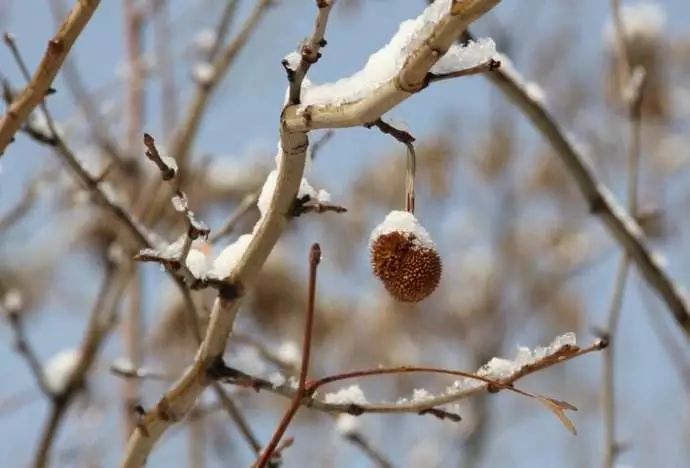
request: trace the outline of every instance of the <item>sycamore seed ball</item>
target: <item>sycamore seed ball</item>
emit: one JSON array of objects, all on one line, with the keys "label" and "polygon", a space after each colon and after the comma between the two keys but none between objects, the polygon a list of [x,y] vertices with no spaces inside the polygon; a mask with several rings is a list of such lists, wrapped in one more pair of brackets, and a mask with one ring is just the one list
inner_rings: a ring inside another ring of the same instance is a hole
[{"label": "sycamore seed ball", "polygon": [[392,211],[386,218],[371,234],[370,247],[372,267],[376,276],[380,278],[388,292],[395,298],[404,302],[419,302],[428,296],[435,290],[439,283],[442,269],[442,264],[435,245],[426,230],[417,220],[412,213],[404,211]]}]

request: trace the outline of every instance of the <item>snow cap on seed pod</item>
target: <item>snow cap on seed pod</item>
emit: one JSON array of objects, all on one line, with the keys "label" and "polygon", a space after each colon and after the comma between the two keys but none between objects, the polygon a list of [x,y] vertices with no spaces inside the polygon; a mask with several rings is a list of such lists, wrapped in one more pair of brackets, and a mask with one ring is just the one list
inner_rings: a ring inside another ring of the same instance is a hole
[{"label": "snow cap on seed pod", "polygon": [[442,269],[441,260],[434,243],[425,228],[421,225],[413,214],[407,211],[392,211],[387,216],[372,232],[370,240],[370,248],[372,265],[375,275],[380,278],[388,292],[395,298],[404,302],[418,302],[425,298],[435,290],[439,283]]}]

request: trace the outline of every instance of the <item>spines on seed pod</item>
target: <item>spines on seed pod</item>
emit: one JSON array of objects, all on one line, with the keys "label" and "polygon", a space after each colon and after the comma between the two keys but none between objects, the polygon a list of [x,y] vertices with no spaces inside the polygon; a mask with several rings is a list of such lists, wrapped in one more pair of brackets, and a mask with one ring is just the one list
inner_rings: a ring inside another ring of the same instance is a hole
[{"label": "spines on seed pod", "polygon": [[404,302],[418,302],[430,295],[438,286],[442,270],[442,264],[434,243],[426,230],[417,220],[412,213],[405,211],[392,211],[386,218],[371,234],[370,247],[372,265],[375,275],[380,278],[388,292],[397,299]]}]

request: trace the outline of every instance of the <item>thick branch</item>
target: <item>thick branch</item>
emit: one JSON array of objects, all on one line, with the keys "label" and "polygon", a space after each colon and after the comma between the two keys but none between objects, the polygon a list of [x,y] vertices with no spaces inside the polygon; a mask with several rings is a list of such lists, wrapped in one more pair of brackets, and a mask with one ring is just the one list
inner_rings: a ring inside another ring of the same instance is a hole
[{"label": "thick branch", "polygon": [[[276,187],[268,211],[262,219],[244,255],[228,278],[228,286],[215,301],[206,335],[193,364],[180,379],[161,399],[156,407],[144,416],[141,429],[135,430],[129,440],[121,467],[141,467],[156,443],[165,430],[186,414],[209,382],[207,371],[222,355],[234,323],[243,293],[253,282],[291,217],[293,204],[302,178],[308,145],[307,133],[312,127],[308,126],[296,105],[284,108],[281,118],[281,140],[282,153],[279,159]],[[326,107],[319,108],[316,122],[324,126],[357,126],[374,121],[387,111],[420,89],[430,69],[440,56],[438,50],[447,50],[469,24],[498,4],[500,0],[468,0],[453,3],[450,11],[436,23],[427,40],[412,52],[397,76],[388,83],[354,106],[363,111],[354,118],[343,120],[341,111]]]},{"label": "thick branch", "polygon": [[439,21],[427,40],[406,59],[403,67],[395,77],[362,99],[340,105],[329,105],[290,106],[285,110],[284,123],[286,127],[295,132],[306,131],[323,128],[343,128],[363,125],[373,122],[398,104],[426,86],[429,71],[436,62],[450,47],[464,29],[498,4],[500,0],[457,0],[452,2],[451,11]]}]

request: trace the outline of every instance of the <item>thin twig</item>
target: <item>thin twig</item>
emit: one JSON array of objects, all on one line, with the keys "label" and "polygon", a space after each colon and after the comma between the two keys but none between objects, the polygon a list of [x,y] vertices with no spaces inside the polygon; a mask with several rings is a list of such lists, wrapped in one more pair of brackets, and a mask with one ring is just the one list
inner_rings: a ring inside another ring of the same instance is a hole
[{"label": "thin twig", "polygon": [[[246,45],[263,17],[275,0],[257,0],[254,8],[238,33],[216,58],[211,65],[213,72],[209,79],[198,83],[192,100],[188,107],[184,117],[175,133],[171,146],[170,154],[178,163],[185,177],[187,173],[186,169],[192,148],[213,93],[231,67],[239,53]],[[135,211],[142,214],[142,219],[148,221],[157,218],[165,203],[166,196],[160,192],[161,186],[161,180],[155,180],[145,191],[141,204]]]},{"label": "thin twig", "polygon": [[647,283],[664,301],[675,320],[686,336],[690,336],[690,310],[686,299],[679,288],[656,259],[647,245],[645,237],[634,218],[620,205],[607,187],[599,181],[587,160],[578,147],[561,127],[539,99],[535,99],[525,88],[520,79],[504,66],[494,72],[484,75],[504,93],[506,97],[522,111],[549,142],[571,176],[588,204],[592,214],[600,217],[610,234],[628,253]]},{"label": "thin twig", "polygon": [[[138,221],[131,217],[128,211],[103,190],[98,179],[91,176],[81,164],[74,154],[56,132],[53,119],[46,106],[43,110],[49,127],[52,133],[50,137],[39,141],[54,148],[56,152],[69,167],[77,177],[95,197],[97,201],[106,207],[116,218],[120,220],[137,241],[150,248],[155,245]],[[188,315],[192,318],[192,330],[199,343],[201,339],[196,309],[189,290],[184,281],[184,277],[194,277],[183,263],[183,276],[179,276],[169,265],[163,264],[166,268],[182,295]],[[242,416],[237,412],[231,415],[244,435],[247,431],[248,425],[245,420],[238,419]],[[246,438],[253,447],[257,446],[256,437]],[[223,392],[220,387],[216,392]]]},{"label": "thin twig", "polygon": [[127,264],[117,269],[109,267],[106,272],[103,283],[94,304],[79,352],[79,360],[71,374],[64,388],[60,389],[51,389],[51,413],[43,430],[33,464],[34,468],[41,468],[47,466],[52,446],[61,423],[76,395],[83,389],[87,377],[101,349],[103,342],[115,323],[115,316],[119,302],[129,278],[131,271]]},{"label": "thin twig", "polygon": [[256,5],[244,23],[241,29],[233,39],[217,57],[212,64],[213,72],[210,78],[197,86],[194,96],[172,146],[171,154],[176,159],[183,169],[186,165],[191,147],[197,134],[211,95],[228,71],[239,53],[245,46],[257,28],[258,23],[263,17],[274,0],[257,0]]},{"label": "thin twig", "polygon": [[499,68],[501,65],[500,61],[493,58],[492,58],[472,67],[459,70],[447,73],[438,74],[430,73],[428,76],[428,82],[430,83],[461,77],[474,75],[493,71]]},{"label": "thin twig", "polygon": [[[120,332],[125,356],[134,368],[139,368],[143,360],[143,318],[141,309],[142,291],[143,287],[141,274],[136,266],[132,273],[132,277],[129,287],[129,303],[124,314],[124,318]],[[122,389],[122,397],[124,404],[124,435],[127,436],[135,426],[134,408],[141,403],[140,390],[140,383],[138,379],[128,379],[123,382]]]},{"label": "thin twig", "polygon": [[321,56],[320,49],[326,46],[325,33],[329,15],[335,0],[315,0],[318,11],[312,36],[305,42],[301,46],[299,51],[301,59],[299,64],[295,70],[291,70],[288,77],[289,81],[289,103],[292,105],[300,104],[300,100],[303,80],[312,64],[316,63]]},{"label": "thin twig", "polygon": [[33,109],[41,103],[48,92],[54,79],[71,48],[86,25],[99,4],[101,0],[78,0],[55,36],[49,41],[47,49],[31,81],[9,107],[6,114],[0,120],[0,155],[4,153],[7,146]]},{"label": "thin twig", "polygon": [[336,133],[332,130],[328,130],[322,134],[320,138],[313,142],[310,146],[311,160],[314,161],[320,152],[333,137]]},{"label": "thin twig", "polygon": [[397,140],[405,145],[407,149],[406,179],[405,194],[405,210],[413,214],[415,210],[415,184],[416,162],[416,154],[414,144],[415,138],[409,132],[397,128],[385,122],[380,118],[371,124],[365,125],[368,128],[374,126],[379,129],[382,133],[390,135]]},{"label": "thin twig", "polygon": [[670,361],[673,363],[682,382],[687,396],[690,396],[690,360],[685,349],[678,343],[669,326],[665,322],[663,317],[655,310],[656,306],[653,301],[648,291],[643,291],[642,296],[644,306],[650,321],[651,327],[656,334],[660,343],[665,349]]},{"label": "thin twig", "polygon": [[[143,142],[146,148],[145,155],[150,160],[156,165],[161,173],[162,180],[169,181],[177,175],[177,166],[175,160],[171,158],[164,159],[160,154],[155,142],[155,140],[149,133],[144,133]],[[174,188],[179,191],[179,185]]]},{"label": "thin twig", "polygon": [[0,232],[8,229],[25,217],[34,205],[37,198],[38,186],[44,182],[40,178],[29,184],[19,202],[0,218]]},{"label": "thin twig", "polygon": [[[427,373],[456,376],[481,381],[490,392],[495,392],[499,390],[505,390],[529,397],[546,404],[549,409],[558,411],[555,412],[568,429],[574,432],[574,427],[571,421],[563,414],[562,410],[577,410],[573,406],[565,402],[514,387],[512,383],[504,383],[500,380],[492,379],[468,372],[447,369],[428,367],[402,366],[404,367],[370,369],[340,373],[310,382],[308,389],[311,394],[324,385],[339,381],[364,377],[410,373]],[[418,415],[430,414],[443,419],[450,416],[453,420],[460,421],[459,416],[440,411],[432,405],[426,404],[424,408],[419,410]],[[359,411],[360,405],[356,405],[355,413]]]},{"label": "thin twig", "polygon": [[48,386],[46,382],[45,377],[41,363],[27,337],[21,313],[21,311],[8,311],[7,318],[14,335],[14,344],[17,351],[25,360],[39,388],[44,395],[50,397],[52,396],[52,391]]},{"label": "thin twig", "polygon": [[115,362],[110,365],[109,370],[113,375],[126,379],[137,379],[146,380],[165,381],[169,382],[174,380],[174,376],[157,371],[153,371],[143,368],[139,368],[133,367],[131,363],[127,362],[124,366],[119,364],[118,362]]},{"label": "thin twig", "polygon": [[[409,413],[418,414],[422,411],[459,401],[488,390],[493,392],[510,386],[521,378],[584,355],[604,349],[608,343],[604,340],[598,340],[591,345],[583,348],[575,346],[565,346],[533,364],[522,367],[500,381],[484,378],[468,372],[440,370],[451,374],[482,381],[481,385],[470,386],[419,401],[413,401],[402,403],[355,404],[349,403],[329,403],[313,396],[303,399],[301,404],[310,408],[330,413],[346,413],[356,415],[367,413],[389,414],[398,413]],[[267,380],[253,376],[225,366],[218,361],[212,371],[213,376],[229,383],[257,390],[265,390],[289,398],[295,397],[296,389],[290,384],[277,385]],[[405,372],[437,372],[439,369],[406,366],[384,369],[371,369],[342,374],[321,379],[319,384],[308,382],[308,390],[313,391],[315,387],[337,380],[365,375],[390,374]]]},{"label": "thin twig", "polygon": [[243,438],[248,444],[256,456],[260,455],[261,448],[261,444],[251,428],[246,418],[242,413],[233,399],[226,392],[219,382],[213,382],[211,386],[222,406],[229,415],[231,420],[235,423]]},{"label": "thin twig", "polygon": [[237,224],[244,216],[247,213],[254,207],[255,207],[261,192],[256,192],[252,194],[246,195],[220,228],[213,233],[209,238],[209,243],[214,244],[223,238],[231,234]]},{"label": "thin twig", "polygon": [[[291,376],[299,374],[299,366],[292,362],[285,361],[260,341],[253,337],[242,333],[233,333],[233,340],[236,342],[242,342],[254,348],[263,359],[276,366],[282,372],[286,375]],[[362,432],[352,429],[344,437],[350,442],[358,448],[378,466],[381,468],[390,468],[392,465],[380,451],[375,447],[372,444]],[[334,420],[338,418],[338,414],[326,413]],[[276,452],[280,452],[277,448]]]},{"label": "thin twig", "polygon": [[[102,115],[92,94],[87,88],[77,66],[75,57],[67,57],[64,62],[61,71],[64,82],[68,91],[85,116],[87,124],[91,127],[93,137],[97,144],[110,159],[121,169],[125,167],[125,162],[117,143],[110,133],[107,123]],[[65,13],[64,2],[60,0],[54,0],[49,3],[55,23],[58,26]],[[169,97],[163,101],[169,101]]]},{"label": "thin twig", "polygon": [[162,95],[166,97],[161,100],[161,114],[163,133],[168,138],[173,130],[176,123],[176,118],[178,111],[177,89],[174,70],[174,65],[171,59],[171,36],[169,12],[169,0],[157,0],[154,5],[155,11],[154,23],[155,45],[158,74],[160,80]]},{"label": "thin twig", "polygon": [[124,17],[125,28],[124,35],[127,64],[126,113],[126,157],[133,161],[138,151],[139,139],[142,129],[142,122],[144,115],[144,108],[145,98],[144,94],[145,78],[145,71],[142,58],[144,53],[143,48],[144,20],[144,14],[140,5],[136,0],[124,0]]},{"label": "thin twig", "polygon": [[625,27],[621,13],[620,0],[610,0],[610,4],[614,33],[614,40],[616,48],[616,60],[618,83],[618,88],[620,92],[620,97],[624,97],[625,90],[629,87],[629,81],[632,76],[632,70],[629,59],[629,53],[627,45]]},{"label": "thin twig", "polygon": [[[187,227],[186,234],[180,254],[174,258],[166,258],[147,251],[142,255],[138,255],[136,259],[150,261],[157,261],[173,269],[182,268],[191,284],[195,284],[203,279],[196,278],[186,266],[186,260],[194,240],[208,238],[210,230],[204,222],[197,220],[194,212],[190,209],[186,194],[178,188],[171,200],[176,211],[183,214]],[[150,134],[145,133],[143,140],[146,149],[145,154],[147,158],[154,162],[160,171],[162,180],[166,181],[174,187],[179,187],[180,180],[176,162],[172,158],[161,156],[153,138]]]},{"label": "thin twig", "polygon": [[324,203],[316,201],[312,201],[312,196],[306,195],[302,198],[297,199],[294,207],[292,211],[292,214],[295,218],[308,213],[315,213],[320,214],[328,212],[341,213],[347,212],[346,208],[341,206],[328,203]]},{"label": "thin twig", "polygon": [[273,456],[275,451],[279,444],[281,439],[300,407],[302,401],[307,394],[307,388],[306,383],[309,370],[313,329],[315,302],[316,280],[318,267],[321,257],[321,250],[319,244],[314,244],[311,248],[309,258],[309,278],[307,311],[304,328],[302,350],[302,358],[297,388],[291,404],[274,433],[269,443],[266,447],[255,465],[258,468],[265,468]]},{"label": "thin twig", "polygon": [[50,413],[48,419],[41,432],[38,446],[33,464],[33,468],[42,468],[47,466],[53,443],[64,416],[68,408],[68,404],[63,404],[53,403],[50,408]]},{"label": "thin twig", "polygon": [[214,41],[213,45],[209,50],[206,56],[206,60],[210,63],[216,58],[221,49],[229,31],[236,14],[238,4],[238,0],[227,0],[219,21],[214,32]]},{"label": "thin twig", "polygon": [[[628,252],[624,252],[619,264],[609,311],[606,335],[612,344],[605,350],[603,356],[602,405],[605,429],[605,450],[603,468],[613,468],[620,447],[616,439],[615,358],[616,335],[620,318],[627,276],[630,263],[630,256]],[[629,110],[631,128],[627,162],[628,166],[628,209],[633,218],[637,215],[639,175],[639,167],[641,139],[641,106],[644,88],[644,70],[625,78],[625,82],[635,88],[631,90],[630,112]]]},{"label": "thin twig", "polygon": [[380,468],[392,468],[393,464],[377,449],[370,443],[364,435],[356,431],[350,431],[344,435],[344,438],[357,447],[367,456]]}]

